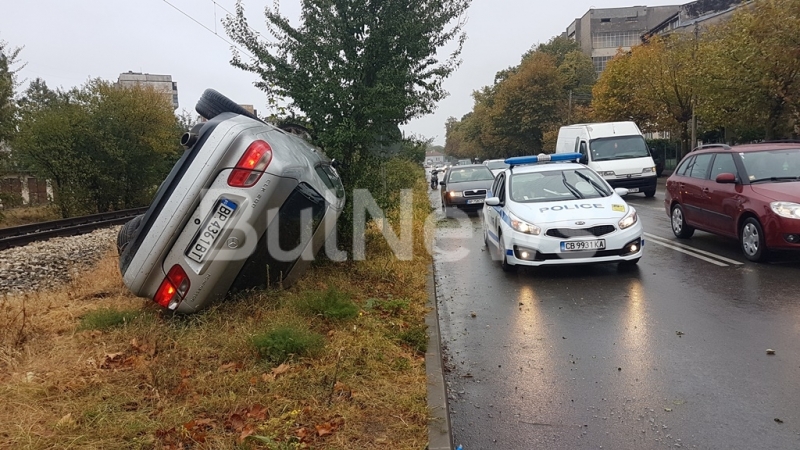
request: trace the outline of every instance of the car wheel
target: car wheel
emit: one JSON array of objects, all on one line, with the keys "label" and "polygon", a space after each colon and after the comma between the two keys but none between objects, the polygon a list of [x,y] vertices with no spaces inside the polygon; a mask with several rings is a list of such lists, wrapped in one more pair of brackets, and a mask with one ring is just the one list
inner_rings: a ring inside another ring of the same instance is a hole
[{"label": "car wheel", "polygon": [[443,204],[444,214],[446,218],[452,218],[453,216],[453,208],[448,206],[446,202],[443,202]]},{"label": "car wheel", "polygon": [[644,194],[646,198],[651,198],[655,196],[656,190],[654,189],[652,190],[647,190],[643,191]]},{"label": "car wheel", "polygon": [[689,238],[694,234],[695,229],[685,223],[684,213],[680,205],[676,204],[672,209],[671,216],[671,224],[672,230],[676,237],[681,238]]},{"label": "car wheel", "polygon": [[195,108],[199,115],[208,120],[222,113],[229,112],[249,117],[258,120],[258,117],[248,111],[232,100],[213,89],[206,89],[198,101]]},{"label": "car wheel", "polygon": [[501,266],[504,272],[512,272],[516,271],[517,267],[516,265],[512,265],[508,263],[507,257],[506,250],[502,236],[501,236],[499,241],[499,245],[498,250],[500,253],[499,258]]},{"label": "car wheel", "polygon": [[129,243],[133,238],[140,225],[145,214],[141,214],[126,222],[121,228],[118,233],[117,240],[117,245],[118,253],[121,255]]},{"label": "car wheel", "polygon": [[752,217],[745,220],[740,231],[740,241],[743,252],[746,258],[751,261],[757,262],[766,260],[767,255],[767,251],[765,243],[765,238],[763,230],[759,222]]}]

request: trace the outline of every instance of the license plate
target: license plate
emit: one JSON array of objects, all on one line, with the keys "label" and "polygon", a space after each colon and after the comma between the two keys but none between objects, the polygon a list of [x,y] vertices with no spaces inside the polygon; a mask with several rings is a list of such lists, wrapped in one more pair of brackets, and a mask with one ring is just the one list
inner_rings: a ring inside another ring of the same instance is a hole
[{"label": "license plate", "polygon": [[633,188],[628,188],[629,193],[634,193],[639,192],[639,188],[637,187]]},{"label": "license plate", "polygon": [[194,239],[187,249],[185,254],[190,259],[201,264],[208,255],[212,249],[228,223],[230,218],[237,207],[237,204],[230,200],[222,198],[216,204],[212,212],[206,219],[203,224],[199,229]]},{"label": "license plate", "polygon": [[580,251],[601,250],[606,248],[606,244],[604,239],[597,240],[566,241],[561,241],[561,251]]},{"label": "license plate", "polygon": [[467,199],[467,204],[476,204],[483,203],[484,201],[484,199],[469,199],[468,201]]}]

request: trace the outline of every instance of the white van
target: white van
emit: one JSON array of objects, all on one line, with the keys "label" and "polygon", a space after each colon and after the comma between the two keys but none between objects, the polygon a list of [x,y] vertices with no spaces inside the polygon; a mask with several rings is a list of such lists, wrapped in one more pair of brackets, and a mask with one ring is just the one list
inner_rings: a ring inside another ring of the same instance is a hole
[{"label": "white van", "polygon": [[582,154],[581,162],[598,172],[614,188],[620,187],[628,189],[630,193],[641,192],[647,197],[653,197],[656,191],[657,179],[655,165],[642,134],[637,125],[633,121],[579,124],[564,126],[559,129],[556,146],[556,153],[568,153],[577,152]]}]

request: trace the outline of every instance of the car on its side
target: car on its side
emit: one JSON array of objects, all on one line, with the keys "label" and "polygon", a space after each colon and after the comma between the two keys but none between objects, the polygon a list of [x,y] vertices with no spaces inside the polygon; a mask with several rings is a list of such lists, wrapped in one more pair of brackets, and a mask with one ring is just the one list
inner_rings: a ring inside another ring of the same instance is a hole
[{"label": "car on its side", "polygon": [[119,265],[124,284],[137,296],[150,298],[166,309],[188,314],[200,311],[232,291],[269,286],[289,286],[305,270],[330,233],[334,231],[345,201],[344,189],[332,162],[318,149],[290,130],[285,131],[262,121],[216,91],[207,89],[199,100],[195,110],[208,120],[197,125],[180,139],[186,150],[159,189],[147,212],[124,225],[118,234]]},{"label": "car on its side", "polygon": [[483,164],[471,164],[469,165],[458,165],[450,167],[440,178],[440,192],[442,207],[446,217],[453,217],[455,209],[470,212],[479,211],[483,205],[487,190],[491,185],[494,177],[490,170]]},{"label": "car on its side", "polygon": [[494,176],[495,176],[507,168],[508,168],[508,164],[506,163],[504,159],[493,159],[489,160],[486,160],[482,163],[485,165],[491,170]]},{"label": "car on its side", "polygon": [[484,240],[491,256],[498,260],[505,271],[512,271],[519,265],[532,266],[617,262],[623,265],[636,265],[643,254],[643,228],[635,209],[620,197],[627,194],[627,188],[613,188],[593,169],[577,162],[581,157],[581,153],[563,153],[559,154],[508,158],[509,168],[497,175],[487,196],[483,209],[483,222]]},{"label": "car on its side", "polygon": [[800,250],[800,142],[777,142],[730,146],[719,144],[704,146],[693,151],[683,159],[667,180],[664,207],[670,219],[673,233],[679,238],[690,238],[696,229],[737,239],[744,256],[751,261],[766,261],[771,251]]}]

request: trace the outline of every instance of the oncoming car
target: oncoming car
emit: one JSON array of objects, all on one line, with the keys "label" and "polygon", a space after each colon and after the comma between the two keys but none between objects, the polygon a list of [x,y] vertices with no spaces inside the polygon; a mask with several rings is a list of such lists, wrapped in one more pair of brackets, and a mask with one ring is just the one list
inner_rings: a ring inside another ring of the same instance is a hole
[{"label": "oncoming car", "polygon": [[291,129],[285,131],[262,121],[219,93],[210,89],[203,94],[196,107],[198,113],[208,120],[197,125],[180,139],[186,150],[159,189],[147,212],[124,225],[118,235],[119,264],[124,284],[137,296],[150,298],[163,307],[181,313],[197,312],[232,291],[275,285],[289,285],[303,272],[334,228],[345,203],[344,188],[331,161]]},{"label": "oncoming car", "polygon": [[509,168],[497,175],[485,201],[483,212],[484,240],[490,252],[507,272],[520,265],[531,266],[612,262],[628,265],[637,264],[642,255],[644,242],[642,225],[635,210],[620,197],[628,193],[625,188],[612,189],[594,170],[576,162],[582,156],[578,153],[507,158]]},{"label": "oncoming car", "polygon": [[455,210],[476,212],[482,208],[486,193],[494,178],[491,172],[485,165],[479,164],[459,165],[449,168],[439,179],[442,207],[446,217],[452,217]]}]

